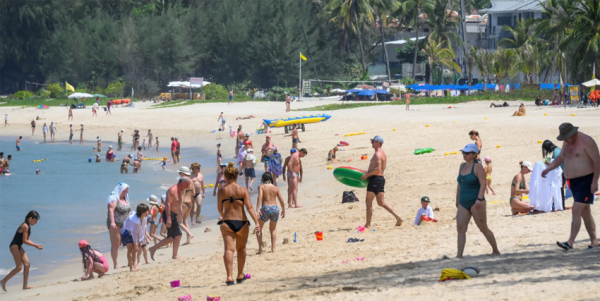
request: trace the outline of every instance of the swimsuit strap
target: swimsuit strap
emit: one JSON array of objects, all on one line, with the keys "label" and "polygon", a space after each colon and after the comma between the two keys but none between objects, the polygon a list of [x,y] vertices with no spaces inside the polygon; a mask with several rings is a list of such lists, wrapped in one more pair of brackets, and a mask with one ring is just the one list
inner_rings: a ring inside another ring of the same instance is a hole
[{"label": "swimsuit strap", "polygon": [[229,199],[225,199],[221,200],[223,204],[224,203],[227,201],[230,201],[228,202],[232,203],[236,200],[240,200],[240,201],[244,202],[244,198],[237,198],[229,197]]}]

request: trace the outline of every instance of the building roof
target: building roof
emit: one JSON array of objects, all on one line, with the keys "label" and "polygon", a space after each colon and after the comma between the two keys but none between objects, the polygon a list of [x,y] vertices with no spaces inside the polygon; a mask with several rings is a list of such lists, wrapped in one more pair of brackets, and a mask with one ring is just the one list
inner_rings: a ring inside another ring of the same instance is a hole
[{"label": "building roof", "polygon": [[512,0],[514,1],[507,0],[502,0],[496,1],[492,0],[489,8],[479,10],[479,13],[486,13],[484,14],[493,13],[520,12],[538,11],[542,11],[542,6],[539,2],[546,2],[546,0]]},{"label": "building roof", "polygon": [[[387,45],[401,45],[407,42],[406,40],[397,40],[395,41],[390,41],[384,43]],[[426,36],[421,36],[420,38],[419,36],[419,40],[426,38]],[[415,38],[410,38],[411,41],[415,41],[417,39]]]}]

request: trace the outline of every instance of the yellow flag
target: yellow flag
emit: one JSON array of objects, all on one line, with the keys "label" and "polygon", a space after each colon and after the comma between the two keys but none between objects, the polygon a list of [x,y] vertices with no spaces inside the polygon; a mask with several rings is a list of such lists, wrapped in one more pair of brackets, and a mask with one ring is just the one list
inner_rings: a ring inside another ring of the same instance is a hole
[{"label": "yellow flag", "polygon": [[74,88],[67,82],[65,82],[65,86],[66,90],[71,90],[69,91],[75,92]]},{"label": "yellow flag", "polygon": [[307,60],[305,56],[301,53],[300,54],[300,58],[305,61]]}]

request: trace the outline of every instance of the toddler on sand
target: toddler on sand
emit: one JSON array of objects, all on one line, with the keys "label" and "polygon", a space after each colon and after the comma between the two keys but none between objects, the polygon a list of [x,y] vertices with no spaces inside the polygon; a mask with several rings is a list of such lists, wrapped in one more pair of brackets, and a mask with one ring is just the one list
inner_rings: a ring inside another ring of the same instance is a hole
[{"label": "toddler on sand", "polygon": [[418,226],[420,225],[422,221],[437,222],[437,221],[438,220],[434,219],[434,214],[432,208],[429,206],[430,200],[427,196],[423,196],[421,199],[421,206],[418,211],[415,220],[415,225]]}]

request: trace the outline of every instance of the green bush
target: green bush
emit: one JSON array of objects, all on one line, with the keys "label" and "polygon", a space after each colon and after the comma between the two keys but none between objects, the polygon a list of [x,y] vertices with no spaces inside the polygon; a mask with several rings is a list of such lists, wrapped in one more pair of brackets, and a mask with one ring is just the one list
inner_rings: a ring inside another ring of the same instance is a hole
[{"label": "green bush", "polygon": [[14,92],[14,97],[18,99],[21,99],[28,98],[34,95],[34,93],[30,91],[24,90],[20,91],[19,91],[15,93]]},{"label": "green bush", "polygon": [[45,90],[42,88],[40,88],[36,93],[36,94],[45,98],[49,97],[52,94],[49,91]]},{"label": "green bush", "polygon": [[59,83],[52,83],[48,85],[47,90],[52,98],[59,98],[64,97],[65,93],[65,89],[62,87],[61,87]]},{"label": "green bush", "polygon": [[123,92],[125,87],[125,83],[121,80],[117,80],[109,84],[105,91],[104,91],[106,96],[110,97],[119,98],[123,97]]},{"label": "green bush", "polygon": [[228,99],[228,95],[229,95],[228,91],[222,86],[217,84],[212,83],[209,85],[204,86],[205,99],[207,100],[224,99]]}]

